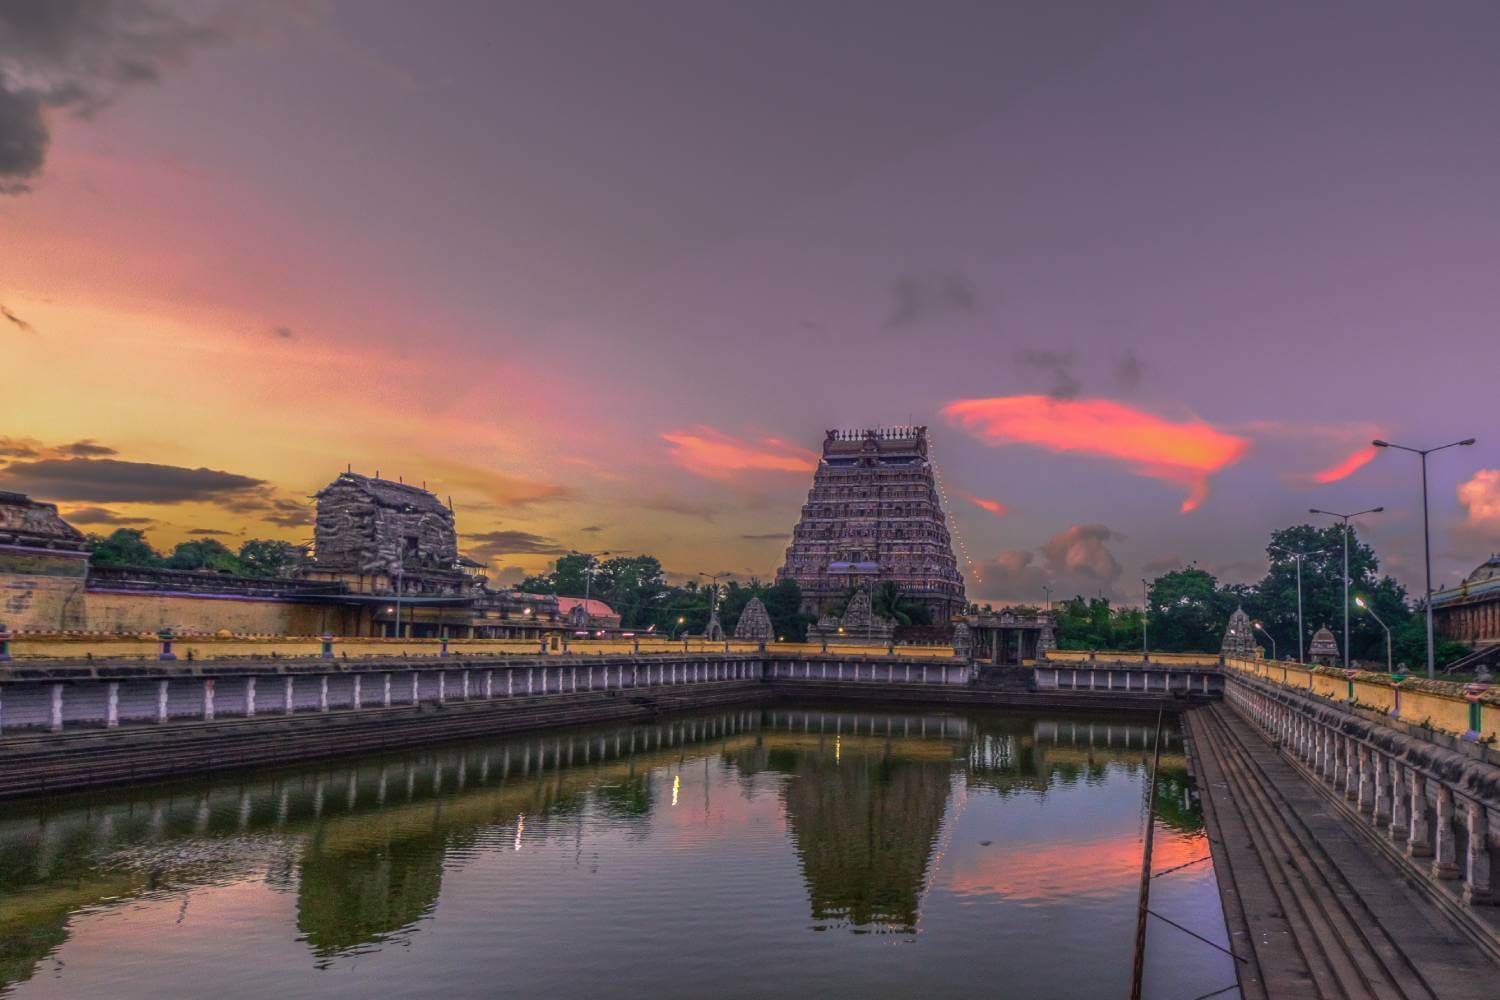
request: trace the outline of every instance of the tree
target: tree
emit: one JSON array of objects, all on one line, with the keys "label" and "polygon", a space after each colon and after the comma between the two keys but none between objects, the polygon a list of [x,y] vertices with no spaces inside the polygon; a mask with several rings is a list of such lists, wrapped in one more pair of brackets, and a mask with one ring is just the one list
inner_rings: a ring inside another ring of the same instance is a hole
[{"label": "tree", "polygon": [[800,587],[795,580],[789,578],[780,581],[768,588],[760,595],[776,635],[790,642],[803,642],[806,638],[807,627],[814,621],[814,617],[803,612]]},{"label": "tree", "polygon": [[1158,577],[1149,585],[1147,599],[1150,648],[1165,651],[1216,651],[1221,644],[1226,622],[1234,609],[1235,596],[1232,592],[1220,589],[1214,575],[1195,566],[1169,572]]},{"label": "tree", "polygon": [[145,539],[143,532],[137,529],[119,528],[106,537],[90,535],[91,550],[90,563],[96,566],[152,567],[161,565],[162,557]]},{"label": "tree", "polygon": [[276,578],[288,578],[294,575],[306,556],[306,549],[283,540],[261,539],[251,539],[242,544],[238,553],[239,561],[246,575]]},{"label": "tree", "polygon": [[526,576],[516,585],[516,589],[522,593],[539,594],[555,594],[556,581],[554,573]]},{"label": "tree", "polygon": [[931,625],[931,615],[926,607],[915,603],[906,598],[896,581],[883,581],[871,596],[872,610],[878,615],[894,621],[899,625]]},{"label": "tree", "polygon": [[168,568],[184,570],[208,570],[233,573],[243,573],[243,567],[234,553],[215,538],[180,542],[167,558],[165,564]]},{"label": "tree", "polygon": [[591,554],[573,552],[561,557],[556,561],[552,575],[553,581],[553,592],[560,596],[584,597],[586,589],[585,571],[595,559]]}]

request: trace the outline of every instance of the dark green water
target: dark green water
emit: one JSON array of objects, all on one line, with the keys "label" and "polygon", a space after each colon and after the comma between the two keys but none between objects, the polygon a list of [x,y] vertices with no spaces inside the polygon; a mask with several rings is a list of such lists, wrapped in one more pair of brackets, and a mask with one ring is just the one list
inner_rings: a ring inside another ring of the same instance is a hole
[{"label": "dark green water", "polygon": [[[206,784],[147,787],[109,795],[0,806],[0,995],[20,997],[652,997],[1116,997],[1128,990],[1151,729],[1140,720],[977,713],[952,714],[780,708],[712,713],[649,726],[575,730],[295,769]],[[1149,931],[1146,996],[1187,1000],[1234,982],[1230,958],[1155,920]],[[1208,854],[1175,730],[1164,744],[1155,868],[1160,871]],[[1210,862],[1155,879],[1152,907],[1222,945],[1226,939]]]}]

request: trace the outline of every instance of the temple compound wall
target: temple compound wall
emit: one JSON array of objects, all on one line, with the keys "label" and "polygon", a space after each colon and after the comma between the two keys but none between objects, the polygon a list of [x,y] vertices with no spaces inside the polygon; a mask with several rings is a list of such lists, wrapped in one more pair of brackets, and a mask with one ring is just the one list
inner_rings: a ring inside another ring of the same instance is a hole
[{"label": "temple compound wall", "polygon": [[897,583],[906,598],[927,608],[935,623],[945,623],[966,609],[966,597],[929,458],[926,427],[902,427],[848,431],[828,430],[814,480],[777,579],[795,579],[804,595],[804,611],[821,616],[859,589],[872,591],[886,581]]},{"label": "temple compound wall", "polygon": [[55,505],[34,501],[21,494],[0,491],[0,622],[14,629],[75,629],[85,626],[85,587],[88,568],[87,542],[84,536],[60,517]]}]

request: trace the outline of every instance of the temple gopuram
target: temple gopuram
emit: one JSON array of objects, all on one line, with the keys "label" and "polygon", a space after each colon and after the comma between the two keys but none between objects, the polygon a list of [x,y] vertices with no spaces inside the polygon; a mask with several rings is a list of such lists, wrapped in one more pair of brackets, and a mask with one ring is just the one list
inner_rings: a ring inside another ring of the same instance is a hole
[{"label": "temple gopuram", "polygon": [[885,581],[894,581],[907,599],[926,608],[934,623],[945,623],[966,611],[967,603],[928,454],[927,428],[919,426],[857,430],[827,430],[814,480],[776,580],[794,579],[802,590],[805,612],[821,617],[859,590],[872,591]]}]

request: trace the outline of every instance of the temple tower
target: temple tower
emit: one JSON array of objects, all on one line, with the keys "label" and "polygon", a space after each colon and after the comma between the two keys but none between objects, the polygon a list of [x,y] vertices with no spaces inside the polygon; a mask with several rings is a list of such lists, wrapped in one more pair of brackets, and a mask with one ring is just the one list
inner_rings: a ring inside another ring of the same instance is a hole
[{"label": "temple tower", "polygon": [[872,590],[886,580],[896,582],[907,599],[926,606],[937,625],[966,610],[966,597],[928,455],[927,429],[921,426],[827,432],[814,480],[777,579],[794,579],[802,590],[805,611],[819,616],[855,589]]}]

